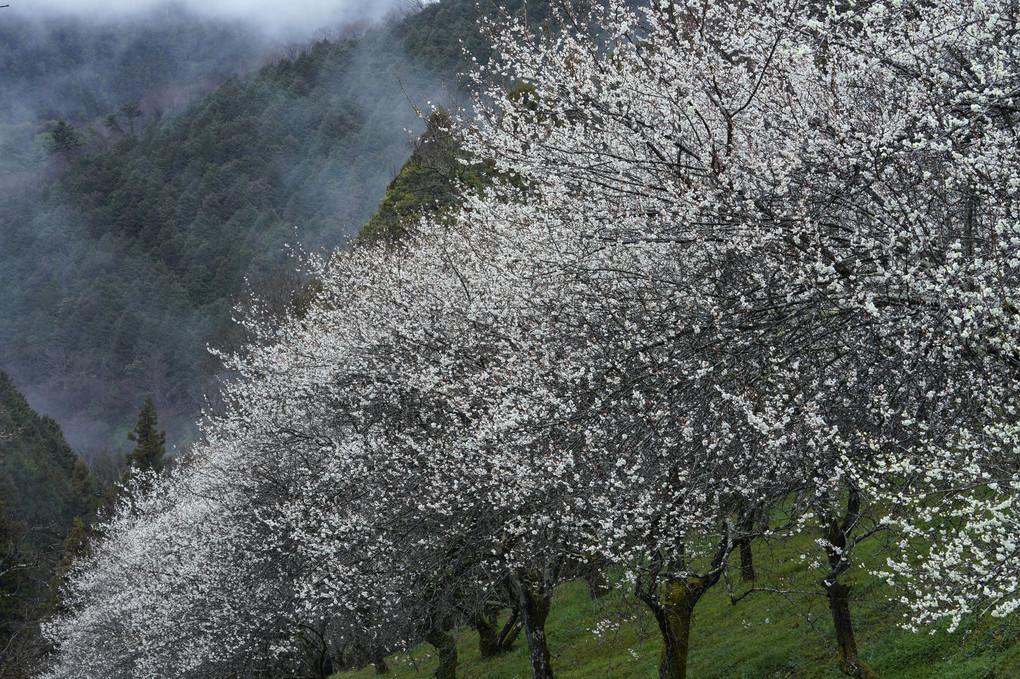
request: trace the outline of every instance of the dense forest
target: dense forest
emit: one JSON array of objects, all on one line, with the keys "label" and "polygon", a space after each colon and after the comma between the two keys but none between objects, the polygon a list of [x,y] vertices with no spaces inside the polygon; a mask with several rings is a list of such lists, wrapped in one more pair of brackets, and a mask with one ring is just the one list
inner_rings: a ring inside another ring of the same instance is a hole
[{"label": "dense forest", "polygon": [[37,628],[39,619],[49,611],[53,602],[51,580],[64,557],[64,543],[76,522],[93,515],[99,503],[97,488],[86,464],[76,456],[63,437],[59,425],[52,419],[35,413],[7,374],[0,370],[0,644],[4,650],[0,657],[0,664],[5,674],[15,676],[25,672],[41,647]]},{"label": "dense forest", "polygon": [[27,538],[35,546],[47,545],[64,537],[74,517],[87,514],[90,492],[87,488],[88,473],[63,437],[59,425],[52,419],[35,413],[7,374],[0,372],[0,427],[3,455],[1,462],[3,505],[11,520],[33,529]]},{"label": "dense forest", "polygon": [[74,121],[90,121],[104,117],[126,102],[138,102],[154,115],[177,112],[204,88],[209,89],[230,76],[250,70],[270,47],[269,42],[242,25],[202,20],[179,7],[172,12],[97,23],[68,16],[27,17],[24,13],[6,13],[0,27],[0,66],[4,74],[0,84],[0,114],[5,132],[18,125],[34,125],[41,121],[63,118]]}]

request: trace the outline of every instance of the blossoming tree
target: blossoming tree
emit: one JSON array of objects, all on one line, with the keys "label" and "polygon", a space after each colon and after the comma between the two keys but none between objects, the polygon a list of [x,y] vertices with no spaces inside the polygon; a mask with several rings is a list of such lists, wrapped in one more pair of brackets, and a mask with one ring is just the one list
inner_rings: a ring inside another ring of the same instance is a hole
[{"label": "blossoming tree", "polygon": [[[233,376],[224,388],[225,408],[206,423],[205,440],[180,469],[109,521],[103,541],[69,581],[69,611],[49,628],[60,650],[50,676],[134,675],[173,668],[179,676],[243,676],[268,665],[306,666],[310,647],[323,676],[343,645],[370,647],[370,654],[427,640],[439,649],[441,677],[453,676],[455,657],[447,632],[502,587],[513,591],[523,617],[535,679],[553,677],[544,624],[563,565],[589,561],[620,565],[663,634],[660,677],[685,677],[693,609],[739,551],[751,579],[754,538],[813,530],[842,671],[853,677],[876,677],[856,649],[847,580],[858,542],[889,527],[906,536],[889,574],[913,583],[954,583],[911,601],[918,624],[968,613],[979,602],[1001,616],[1017,606],[1016,497],[1017,258],[1016,19],[1015,8],[952,0],[830,7],[793,0],[607,3],[558,5],[550,33],[507,18],[489,26],[498,57],[472,74],[478,100],[453,131],[475,157],[491,159],[497,178],[446,219],[421,222],[398,248],[367,247],[310,262],[318,296],[283,319],[251,321],[252,347],[224,359]],[[91,650],[83,640],[114,625],[117,640]]]}]

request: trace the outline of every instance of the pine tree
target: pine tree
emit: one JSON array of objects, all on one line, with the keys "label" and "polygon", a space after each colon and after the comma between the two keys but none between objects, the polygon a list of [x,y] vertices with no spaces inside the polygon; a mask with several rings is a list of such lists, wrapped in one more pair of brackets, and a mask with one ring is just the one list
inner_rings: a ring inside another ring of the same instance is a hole
[{"label": "pine tree", "polygon": [[155,406],[150,395],[146,399],[139,413],[138,420],[134,430],[128,434],[128,439],[136,443],[136,447],[125,456],[130,469],[128,473],[135,471],[151,471],[160,472],[166,464],[164,460],[166,433],[158,430],[158,420]]},{"label": "pine tree", "polygon": [[39,614],[38,606],[39,582],[35,576],[36,562],[34,554],[27,544],[23,526],[12,518],[8,510],[7,489],[0,487],[0,648],[4,649],[0,656],[0,676],[26,676],[26,663],[32,656],[32,647],[37,636],[34,632],[34,622]]},{"label": "pine tree", "polygon": [[51,133],[51,148],[52,152],[57,153],[66,157],[70,157],[79,154],[84,144],[78,131],[74,127],[63,120],[59,120],[55,126]]},{"label": "pine tree", "polygon": [[89,557],[92,553],[89,530],[81,517],[77,516],[73,520],[72,525],[62,544],[62,554],[60,562],[56,566],[51,584],[50,591],[53,598],[50,603],[59,605],[61,589],[66,585],[67,579],[76,561]]}]

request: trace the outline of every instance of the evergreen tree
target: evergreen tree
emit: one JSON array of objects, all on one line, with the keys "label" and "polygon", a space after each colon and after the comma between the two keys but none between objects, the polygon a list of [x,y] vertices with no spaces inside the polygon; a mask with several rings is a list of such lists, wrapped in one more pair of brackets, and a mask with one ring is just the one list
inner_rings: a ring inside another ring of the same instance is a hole
[{"label": "evergreen tree", "polygon": [[55,126],[51,133],[52,140],[51,147],[52,151],[66,157],[70,157],[79,154],[83,146],[83,142],[80,134],[77,129],[63,120],[59,120]]},{"label": "evergreen tree", "polygon": [[76,456],[63,437],[59,425],[51,418],[38,415],[15,386],[9,375],[0,370],[0,482],[3,486],[6,506],[12,520],[23,526],[26,540],[35,548],[42,549],[62,539],[73,517],[71,483],[76,463]]},{"label": "evergreen tree", "polygon": [[129,134],[134,135],[135,133],[135,121],[145,115],[140,106],[137,102],[127,102],[120,106],[119,113],[127,119],[129,127]]},{"label": "evergreen tree", "polygon": [[76,519],[93,515],[98,505],[99,496],[95,482],[85,461],[79,458],[75,464],[70,485],[70,495],[71,509]]},{"label": "evergreen tree", "polygon": [[130,468],[128,473],[135,471],[161,471],[164,466],[165,445],[166,435],[165,431],[159,431],[156,409],[150,394],[146,399],[139,413],[137,423],[134,430],[128,434],[128,439],[136,443],[136,447],[126,455],[127,462]]},{"label": "evergreen tree", "polygon": [[110,113],[104,119],[104,125],[110,132],[118,134],[123,134],[123,130],[120,126],[117,113]]},{"label": "evergreen tree", "polygon": [[0,487],[0,649],[0,677],[28,677],[32,665],[37,658],[40,645],[37,622],[41,614],[40,591],[37,555],[27,543],[24,527],[10,515],[7,499],[7,489]]},{"label": "evergreen tree", "polygon": [[72,525],[62,544],[61,558],[54,571],[54,575],[50,583],[50,605],[58,607],[62,604],[60,597],[60,592],[65,585],[73,566],[79,559],[86,558],[91,555],[90,534],[85,522],[81,517],[77,516],[73,519]]},{"label": "evergreen tree", "polygon": [[5,639],[12,633],[12,625],[22,618],[25,601],[31,591],[32,584],[28,576],[30,557],[24,539],[24,531],[22,526],[9,515],[5,491],[0,491],[0,628]]}]

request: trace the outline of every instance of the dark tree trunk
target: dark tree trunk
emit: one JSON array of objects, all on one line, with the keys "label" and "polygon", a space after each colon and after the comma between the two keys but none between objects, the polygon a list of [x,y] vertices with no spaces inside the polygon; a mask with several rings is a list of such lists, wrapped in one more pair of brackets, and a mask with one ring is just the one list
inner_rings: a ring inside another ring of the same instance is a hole
[{"label": "dark tree trunk", "polygon": [[831,573],[820,583],[826,594],[836,634],[838,666],[845,675],[858,679],[879,679],[878,675],[860,658],[855,638],[849,604],[850,587],[839,580],[851,568],[850,549],[853,534],[860,522],[861,496],[858,488],[851,486],[848,493],[846,510],[841,522],[833,511],[818,514],[823,517],[826,532],[825,549]]},{"label": "dark tree trunk", "polygon": [[471,624],[479,634],[479,648],[481,657],[488,658],[509,652],[512,648],[513,644],[521,629],[519,608],[514,606],[507,621],[500,629],[499,622],[500,608],[484,608],[475,613],[471,620]]},{"label": "dark tree trunk", "polygon": [[514,643],[520,632],[523,626],[520,616],[520,608],[515,606],[512,611],[510,616],[500,632],[498,640],[500,652],[505,653],[511,651]]},{"label": "dark tree trunk", "polygon": [[376,675],[383,675],[388,673],[389,669],[385,659],[385,654],[382,648],[378,646],[374,646],[372,654],[372,663],[374,667]]},{"label": "dark tree trunk", "polygon": [[662,595],[657,599],[651,596],[641,598],[650,608],[657,622],[663,642],[660,653],[659,672],[660,679],[686,679],[692,617],[694,607],[713,583],[703,578],[697,578],[684,581],[675,580],[668,582]]},{"label": "dark tree trunk", "polygon": [[879,679],[878,675],[859,657],[849,607],[849,586],[838,582],[827,584],[823,582],[834,624],[837,643],[837,655],[839,668],[845,674],[856,679]]},{"label": "dark tree trunk", "polygon": [[[706,592],[720,580],[728,558],[734,546],[731,538],[730,527],[726,523],[708,572],[700,576],[693,575],[683,578],[668,576],[659,584],[661,561],[653,568],[646,586],[639,580],[636,592],[639,599],[647,605],[655,617],[663,642],[660,654],[659,679],[686,679],[692,620],[694,608]],[[674,570],[678,570],[683,561],[683,551],[682,546],[678,551]]]},{"label": "dark tree trunk", "polygon": [[753,582],[756,578],[750,538],[743,538],[737,543],[739,550],[741,579],[745,582]]},{"label": "dark tree trunk", "polygon": [[327,679],[337,671],[334,665],[332,658],[329,657],[325,649],[323,649],[323,653],[320,655],[317,667],[318,677],[322,679]]},{"label": "dark tree trunk", "polygon": [[550,653],[545,632],[545,624],[550,608],[552,583],[544,576],[520,575],[514,580],[528,645],[533,679],[553,679]]},{"label": "dark tree trunk", "polygon": [[456,641],[452,635],[439,629],[432,629],[426,637],[426,641],[437,649],[439,664],[434,674],[435,679],[456,679],[457,651]]},{"label": "dark tree trunk", "polygon": [[479,644],[480,656],[483,658],[489,658],[498,655],[500,651],[499,642],[499,637],[497,629],[497,622],[489,611],[481,611],[476,614],[472,620],[472,624],[479,634]]},{"label": "dark tree trunk", "polygon": [[336,666],[322,630],[306,625],[301,625],[304,631],[301,635],[301,639],[307,650],[308,654],[307,660],[309,668],[309,674],[317,679],[326,679],[336,672]]}]

